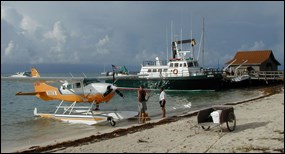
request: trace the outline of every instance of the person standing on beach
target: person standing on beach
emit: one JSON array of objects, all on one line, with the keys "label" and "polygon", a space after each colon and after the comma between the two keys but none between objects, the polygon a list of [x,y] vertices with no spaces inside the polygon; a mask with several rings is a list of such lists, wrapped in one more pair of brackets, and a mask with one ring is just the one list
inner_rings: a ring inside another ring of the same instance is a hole
[{"label": "person standing on beach", "polygon": [[162,109],[162,117],[163,119],[166,115],[165,104],[166,104],[165,95],[164,89],[165,88],[161,87],[160,92],[159,102]]},{"label": "person standing on beach", "polygon": [[138,118],[139,116],[139,124],[140,122],[144,123],[147,117],[146,111],[147,109],[146,101],[147,102],[146,96],[147,94],[145,90],[144,89],[143,85],[142,84],[139,88],[138,93],[138,102],[139,114]]}]

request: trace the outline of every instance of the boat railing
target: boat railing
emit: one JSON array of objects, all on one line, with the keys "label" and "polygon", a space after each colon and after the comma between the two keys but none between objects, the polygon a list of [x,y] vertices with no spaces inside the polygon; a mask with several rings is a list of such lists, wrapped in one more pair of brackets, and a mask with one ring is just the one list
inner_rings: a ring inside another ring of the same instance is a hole
[{"label": "boat railing", "polygon": [[223,74],[224,71],[217,68],[207,68],[209,69],[205,69],[203,70],[205,74],[209,75],[210,74]]},{"label": "boat railing", "polygon": [[167,66],[167,62],[169,61],[165,60],[156,60],[154,61],[143,61],[143,66]]},{"label": "boat railing", "polygon": [[159,78],[172,77],[184,77],[193,76],[206,75],[210,75],[221,74],[224,72],[222,71],[217,69],[215,70],[206,70],[202,71],[198,70],[190,72],[187,70],[178,71],[177,74],[175,74],[172,72],[162,72],[158,74],[149,73],[145,72],[141,73],[138,73],[138,75],[148,75],[146,76],[142,76],[139,78],[151,78],[156,77],[154,78],[161,77]]},{"label": "boat railing", "polygon": [[263,79],[277,79],[284,80],[284,71],[252,71],[249,73],[252,78]]}]

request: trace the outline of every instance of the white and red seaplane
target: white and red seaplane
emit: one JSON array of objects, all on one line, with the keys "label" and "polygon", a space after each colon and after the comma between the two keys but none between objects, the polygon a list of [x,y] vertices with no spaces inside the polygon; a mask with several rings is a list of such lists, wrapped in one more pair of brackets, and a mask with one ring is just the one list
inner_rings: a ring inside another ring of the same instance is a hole
[{"label": "white and red seaplane", "polygon": [[[117,94],[123,98],[123,94],[119,91],[117,87],[112,84],[99,82],[98,79],[102,79],[102,77],[98,78],[76,77],[40,77],[39,73],[35,68],[31,68],[31,77],[22,78],[20,77],[1,77],[1,80],[14,81],[33,82],[34,86],[34,92],[19,92],[15,95],[34,95],[37,97],[46,101],[53,100],[60,100],[60,101],[53,114],[45,113],[38,113],[37,108],[34,109],[34,115],[45,118],[53,118],[72,123],[82,123],[90,125],[108,122],[113,126],[115,126],[117,121],[130,118],[135,116],[139,113],[136,111],[105,111],[95,110],[98,105],[103,102],[108,102]],[[55,87],[49,84],[47,84],[51,82],[55,82],[60,83],[60,87]],[[76,106],[81,103],[89,103],[89,106]],[[137,76],[127,76],[131,78]]]}]

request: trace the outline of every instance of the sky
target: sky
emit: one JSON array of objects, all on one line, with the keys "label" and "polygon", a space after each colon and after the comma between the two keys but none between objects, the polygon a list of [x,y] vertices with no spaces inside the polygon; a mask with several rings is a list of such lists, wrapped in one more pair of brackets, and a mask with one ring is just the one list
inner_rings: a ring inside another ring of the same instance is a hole
[{"label": "sky", "polygon": [[275,57],[281,64],[279,70],[284,70],[284,1],[278,1],[237,1],[231,2],[219,1],[152,1],[63,1],[1,1],[1,73],[10,73],[27,70],[31,67],[35,67],[44,72],[102,72],[106,70],[111,70],[111,65],[124,65],[131,71],[139,71],[143,60],[153,60],[158,57],[162,60],[169,59],[171,54],[171,40],[180,38],[185,39],[195,38],[197,43],[194,52],[195,57],[199,59],[200,64],[202,64],[201,41],[202,28],[204,17],[204,67],[225,67],[227,62],[233,58],[237,51],[246,50],[272,50]]}]

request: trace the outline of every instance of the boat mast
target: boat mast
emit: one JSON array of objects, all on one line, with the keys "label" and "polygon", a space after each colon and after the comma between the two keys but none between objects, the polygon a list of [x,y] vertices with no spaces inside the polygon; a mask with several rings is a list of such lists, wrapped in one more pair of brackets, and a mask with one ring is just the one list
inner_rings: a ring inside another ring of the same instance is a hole
[{"label": "boat mast", "polygon": [[[180,51],[184,51],[182,49],[182,42],[180,46]],[[182,40],[182,26],[181,28],[181,42]],[[177,58],[181,58],[180,55],[180,54],[176,54],[180,56]]]},{"label": "boat mast", "polygon": [[202,51],[202,66],[204,69],[204,16],[203,18],[203,28],[202,35],[203,33],[202,39],[203,37]]},{"label": "boat mast", "polygon": [[168,56],[168,40],[167,42],[168,38],[167,31],[167,26],[166,29],[166,47],[167,57],[167,61],[169,57]]},{"label": "boat mast", "polygon": [[[192,55],[193,60],[195,60],[194,55],[194,45],[191,43],[192,48],[192,52],[191,57]],[[192,31],[192,17],[191,19],[191,31],[190,29],[191,35],[191,41],[193,40]]]},{"label": "boat mast", "polygon": [[174,38],[173,31],[173,20],[171,20],[171,48],[172,54],[172,58],[175,58],[175,54],[174,51],[175,53],[174,48],[174,42],[173,42],[174,40],[173,36]]}]

